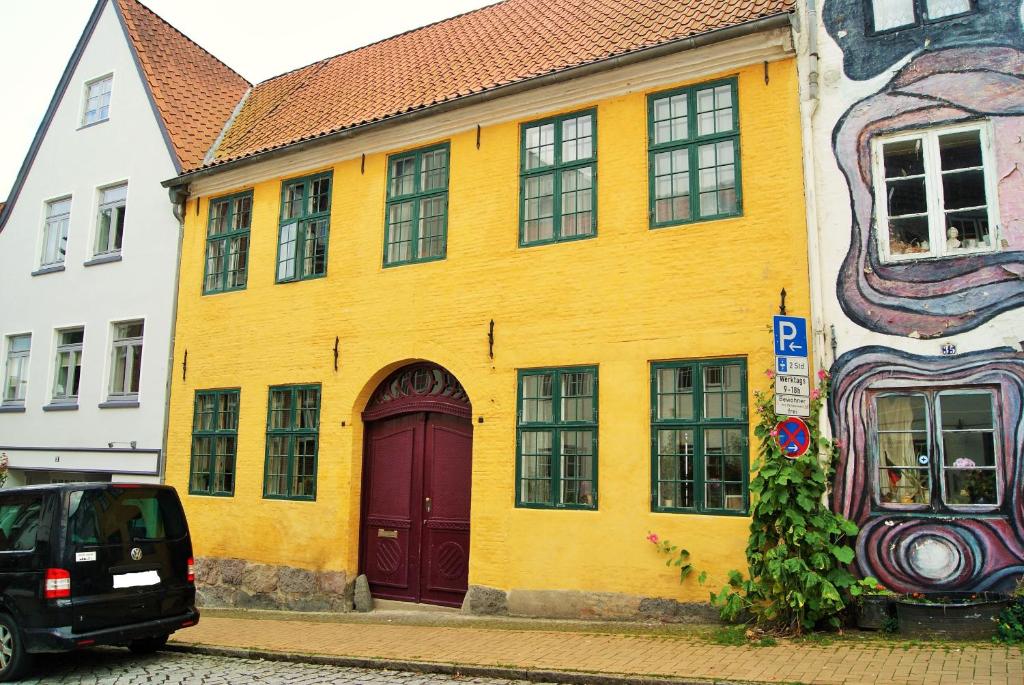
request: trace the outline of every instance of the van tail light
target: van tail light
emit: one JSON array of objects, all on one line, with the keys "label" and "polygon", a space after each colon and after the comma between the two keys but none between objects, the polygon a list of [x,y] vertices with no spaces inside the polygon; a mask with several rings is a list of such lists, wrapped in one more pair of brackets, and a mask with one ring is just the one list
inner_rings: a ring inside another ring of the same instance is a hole
[{"label": "van tail light", "polygon": [[71,582],[70,573],[64,569],[49,568],[45,572],[44,598],[49,599],[67,598],[71,596]]},{"label": "van tail light", "polygon": [[191,583],[195,583],[195,565],[193,557],[189,557],[187,561],[187,581]]}]

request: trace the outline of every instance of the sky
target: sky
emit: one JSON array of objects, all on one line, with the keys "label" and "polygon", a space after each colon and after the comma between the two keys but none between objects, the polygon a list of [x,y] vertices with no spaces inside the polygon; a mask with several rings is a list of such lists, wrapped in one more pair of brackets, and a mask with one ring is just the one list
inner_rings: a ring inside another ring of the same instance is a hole
[{"label": "sky", "polygon": [[[253,83],[316,61],[454,15],[490,4],[495,0],[291,0],[275,3],[258,0],[141,0],[148,7]],[[7,196],[59,80],[95,4],[95,0],[0,0],[0,82],[5,86],[0,108],[0,202]]]}]

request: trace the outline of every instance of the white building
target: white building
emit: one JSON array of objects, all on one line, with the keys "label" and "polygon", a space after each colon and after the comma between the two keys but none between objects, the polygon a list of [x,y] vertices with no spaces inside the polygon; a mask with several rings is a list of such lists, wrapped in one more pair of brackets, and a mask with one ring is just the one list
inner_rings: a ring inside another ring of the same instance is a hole
[{"label": "white building", "polygon": [[1024,571],[1024,202],[1024,30],[1020,0],[802,0],[798,13],[809,201],[815,344],[822,368],[832,368],[831,426],[841,444],[833,497],[834,508],[860,524],[856,561],[861,571],[900,591],[1005,589]]},{"label": "white building", "polygon": [[9,486],[67,480],[160,480],[163,462],[163,441],[172,346],[179,230],[174,205],[160,182],[200,163],[250,84],[134,0],[99,0],[57,88],[5,206],[0,204],[0,370],[4,377],[0,405],[0,450],[10,464]]}]

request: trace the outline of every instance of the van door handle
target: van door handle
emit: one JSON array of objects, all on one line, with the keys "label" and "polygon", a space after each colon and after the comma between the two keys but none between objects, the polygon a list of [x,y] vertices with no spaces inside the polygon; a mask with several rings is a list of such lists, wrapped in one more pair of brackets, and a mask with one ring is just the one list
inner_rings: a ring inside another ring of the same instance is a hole
[{"label": "van door handle", "polygon": [[425,498],[425,504],[426,512],[430,514],[432,507],[432,500],[430,497],[426,497],[428,498]]}]

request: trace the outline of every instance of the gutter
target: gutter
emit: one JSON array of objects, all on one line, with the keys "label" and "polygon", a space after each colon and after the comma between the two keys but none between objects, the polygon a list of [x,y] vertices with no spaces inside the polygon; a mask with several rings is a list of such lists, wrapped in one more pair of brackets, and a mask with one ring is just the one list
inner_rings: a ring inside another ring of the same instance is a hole
[{"label": "gutter", "polygon": [[770,30],[791,27],[791,12],[786,12],[650,47],[551,73],[515,82],[411,111],[393,115],[384,119],[357,125],[335,132],[254,154],[215,166],[188,172],[163,182],[163,186],[170,188],[182,186],[196,180],[246,165],[273,159],[327,143],[354,137],[361,133],[438,114],[533,89],[570,80],[652,59]]},{"label": "gutter", "polygon": [[[166,465],[168,461],[169,430],[171,399],[173,383],[176,334],[177,312],[179,296],[179,287],[173,287],[169,352],[165,392],[164,415],[161,452],[159,456],[158,473],[161,484],[166,483]],[[169,191],[173,214],[178,222],[178,237],[174,284],[180,283],[180,275],[185,219],[185,205],[188,199],[187,189],[177,188]]]}]

